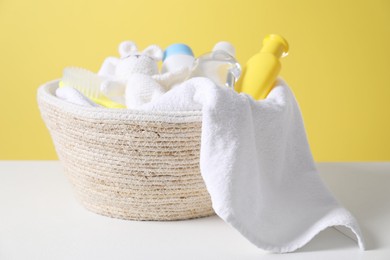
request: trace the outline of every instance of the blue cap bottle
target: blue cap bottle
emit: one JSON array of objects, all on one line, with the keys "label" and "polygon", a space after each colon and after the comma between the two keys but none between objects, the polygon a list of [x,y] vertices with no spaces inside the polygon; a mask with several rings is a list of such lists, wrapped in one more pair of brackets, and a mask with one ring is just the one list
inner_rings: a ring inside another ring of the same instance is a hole
[{"label": "blue cap bottle", "polygon": [[177,71],[183,69],[184,67],[191,68],[193,65],[194,60],[194,56],[192,50],[188,45],[180,43],[176,44],[173,44],[166,48],[163,55],[162,73],[171,72]]}]

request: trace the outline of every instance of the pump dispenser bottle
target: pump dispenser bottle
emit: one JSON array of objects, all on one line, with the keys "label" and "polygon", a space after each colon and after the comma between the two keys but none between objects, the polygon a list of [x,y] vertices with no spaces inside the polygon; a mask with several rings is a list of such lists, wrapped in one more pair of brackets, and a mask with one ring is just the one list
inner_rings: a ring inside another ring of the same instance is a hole
[{"label": "pump dispenser bottle", "polygon": [[244,68],[241,76],[235,86],[236,91],[246,93],[250,95],[256,100],[263,99],[269,94],[281,69],[280,58],[286,56],[289,48],[287,41],[279,35],[271,34],[266,37],[263,41],[263,46],[259,53],[250,58]]}]

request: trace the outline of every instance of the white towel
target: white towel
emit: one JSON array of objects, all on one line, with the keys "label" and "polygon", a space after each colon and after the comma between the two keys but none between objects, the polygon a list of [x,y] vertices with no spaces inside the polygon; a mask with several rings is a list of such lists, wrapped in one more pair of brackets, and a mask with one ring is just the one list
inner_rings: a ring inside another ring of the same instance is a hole
[{"label": "white towel", "polygon": [[210,81],[204,78],[194,78],[168,92],[155,102],[145,105],[141,109],[172,110],[185,110],[202,109],[202,132],[200,162],[201,172],[212,200],[213,207],[217,215],[235,228],[250,241],[261,249],[277,252],[291,252],[303,246],[321,231],[330,226],[345,226],[351,229],[356,236],[360,248],[364,249],[363,237],[354,217],[338,203],[320,179],[311,154],[299,108],[293,94],[284,81],[280,80],[265,100],[256,101],[246,94],[239,94],[230,89],[217,87]]}]

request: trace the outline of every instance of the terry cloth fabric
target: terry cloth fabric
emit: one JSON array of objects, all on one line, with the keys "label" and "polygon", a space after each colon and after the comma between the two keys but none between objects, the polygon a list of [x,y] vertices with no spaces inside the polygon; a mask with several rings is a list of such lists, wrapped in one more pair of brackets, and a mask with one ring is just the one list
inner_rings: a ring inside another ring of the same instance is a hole
[{"label": "terry cloth fabric", "polygon": [[202,109],[202,128],[200,162],[201,173],[211,197],[213,207],[217,215],[236,229],[246,238],[261,249],[280,253],[293,251],[303,246],[321,231],[330,226],[344,226],[350,228],[356,236],[360,248],[364,249],[363,237],[356,221],[349,211],[342,207],[332,195],[321,180],[316,169],[307,140],[301,113],[293,94],[285,82],[280,80],[265,100],[256,101],[246,94],[239,94],[230,89],[218,87],[205,78],[194,78],[173,89],[154,102],[140,108],[147,110],[187,110]]}]

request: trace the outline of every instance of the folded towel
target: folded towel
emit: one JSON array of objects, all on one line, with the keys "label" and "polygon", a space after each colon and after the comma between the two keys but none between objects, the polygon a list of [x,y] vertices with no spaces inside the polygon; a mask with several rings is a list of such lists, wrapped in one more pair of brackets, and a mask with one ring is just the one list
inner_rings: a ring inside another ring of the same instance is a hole
[{"label": "folded towel", "polygon": [[235,228],[250,241],[261,249],[277,252],[291,252],[303,246],[321,231],[330,226],[344,226],[350,228],[356,236],[360,248],[364,250],[364,241],[356,220],[348,211],[339,204],[322,182],[316,169],[307,140],[303,123],[299,108],[293,94],[285,82],[280,80],[265,100],[256,101],[246,94],[239,94],[230,89],[217,87],[210,81],[204,78],[195,78],[168,92],[155,102],[145,105],[140,109],[153,110],[185,110],[202,109],[202,128],[200,162],[201,172],[210,195],[215,213]]}]

